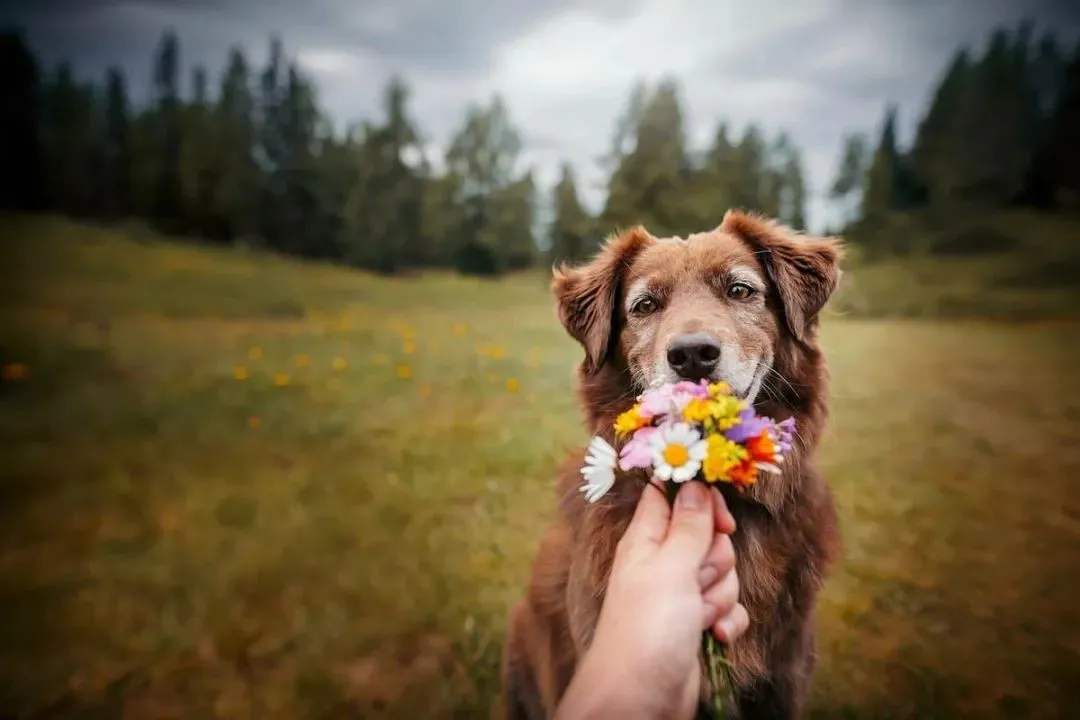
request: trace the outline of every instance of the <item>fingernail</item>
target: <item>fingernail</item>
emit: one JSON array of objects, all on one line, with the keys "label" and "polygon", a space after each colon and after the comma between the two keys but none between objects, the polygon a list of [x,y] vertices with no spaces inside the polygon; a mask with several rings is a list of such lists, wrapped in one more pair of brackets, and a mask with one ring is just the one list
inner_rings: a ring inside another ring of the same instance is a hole
[{"label": "fingernail", "polygon": [[685,483],[676,497],[677,503],[684,508],[695,510],[703,506],[705,489],[700,483],[691,481]]}]

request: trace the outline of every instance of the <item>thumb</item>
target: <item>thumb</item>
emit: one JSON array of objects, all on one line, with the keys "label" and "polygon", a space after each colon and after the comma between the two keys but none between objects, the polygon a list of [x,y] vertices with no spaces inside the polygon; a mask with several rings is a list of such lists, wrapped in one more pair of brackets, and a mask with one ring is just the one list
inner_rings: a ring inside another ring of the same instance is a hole
[{"label": "thumb", "polygon": [[675,500],[670,527],[663,545],[663,552],[668,553],[696,569],[705,558],[712,544],[715,525],[713,499],[708,489],[701,482],[689,481],[682,484]]}]

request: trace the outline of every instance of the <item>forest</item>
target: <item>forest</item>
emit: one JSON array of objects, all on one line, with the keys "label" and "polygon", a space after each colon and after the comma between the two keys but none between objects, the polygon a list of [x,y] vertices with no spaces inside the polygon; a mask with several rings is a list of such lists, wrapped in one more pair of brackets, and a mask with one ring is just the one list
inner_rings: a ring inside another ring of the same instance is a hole
[{"label": "forest", "polygon": [[[257,68],[236,48],[216,80],[202,65],[185,74],[180,37],[166,30],[150,63],[155,97],[142,108],[132,103],[125,74],[117,67],[95,81],[83,79],[69,63],[43,68],[17,30],[4,33],[0,50],[8,90],[3,205],[12,210],[52,213],[101,222],[143,220],[161,233],[226,244],[242,243],[296,256],[331,260],[388,274],[431,266],[490,276],[590,254],[611,228],[642,222],[655,233],[681,234],[714,225],[720,208],[738,207],[761,211],[802,229],[808,190],[798,148],[785,132],[769,138],[754,124],[738,129],[719,118],[710,147],[690,147],[686,138],[682,91],[676,78],[632,87],[602,162],[608,177],[605,203],[597,218],[583,208],[572,167],[566,162],[555,188],[538,187],[533,170],[521,164],[522,138],[504,101],[497,95],[469,107],[442,158],[425,157],[423,128],[410,112],[407,78],[387,78],[381,115],[337,129],[320,106],[315,83],[287,53],[281,37],[271,37],[268,62]],[[932,87],[910,148],[897,145],[896,106],[885,105],[879,128],[841,138],[830,198],[853,210],[840,231],[868,257],[919,252],[980,252],[994,237],[940,234],[928,246],[920,229],[948,227],[951,219],[1020,206],[1043,212],[1076,213],[1080,197],[1080,43],[1033,32],[1033,23],[994,31],[982,48],[960,48]]]}]

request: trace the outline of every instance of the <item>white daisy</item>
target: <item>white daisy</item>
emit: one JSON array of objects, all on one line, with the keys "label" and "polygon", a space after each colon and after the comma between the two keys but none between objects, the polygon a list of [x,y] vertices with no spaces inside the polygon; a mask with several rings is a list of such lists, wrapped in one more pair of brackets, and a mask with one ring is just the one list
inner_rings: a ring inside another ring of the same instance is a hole
[{"label": "white daisy", "polygon": [[670,480],[679,483],[692,479],[698,472],[707,453],[707,443],[696,429],[683,422],[661,425],[658,432],[649,440],[653,450],[654,475],[664,481]]},{"label": "white daisy", "polygon": [[586,483],[579,488],[585,494],[585,498],[589,503],[593,503],[607,493],[613,485],[615,480],[615,466],[618,458],[616,450],[600,436],[595,436],[588,445],[588,451],[585,458],[586,465],[580,471]]}]

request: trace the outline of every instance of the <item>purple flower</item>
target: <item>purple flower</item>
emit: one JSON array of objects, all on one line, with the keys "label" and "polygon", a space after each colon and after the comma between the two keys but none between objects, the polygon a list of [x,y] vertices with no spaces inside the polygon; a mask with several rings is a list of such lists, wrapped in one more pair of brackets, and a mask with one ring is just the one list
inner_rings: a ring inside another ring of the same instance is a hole
[{"label": "purple flower", "polygon": [[795,429],[795,417],[790,417],[780,422],[775,424],[777,443],[782,453],[788,452],[793,446],[793,437]]},{"label": "purple flower", "polygon": [[757,416],[753,408],[748,408],[741,411],[739,415],[739,423],[724,431],[724,435],[731,441],[742,445],[751,438],[759,436],[763,430],[771,429],[772,423],[768,418]]}]

